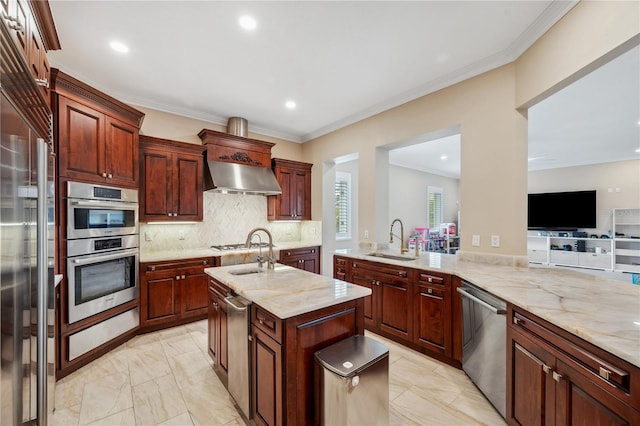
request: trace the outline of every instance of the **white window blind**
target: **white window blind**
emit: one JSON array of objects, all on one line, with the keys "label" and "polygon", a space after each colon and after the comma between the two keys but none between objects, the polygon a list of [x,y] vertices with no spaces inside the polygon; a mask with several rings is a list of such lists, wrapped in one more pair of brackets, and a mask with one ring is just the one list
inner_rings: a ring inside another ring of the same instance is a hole
[{"label": "white window blind", "polygon": [[335,204],[336,226],[336,239],[345,239],[351,237],[351,202],[350,198],[351,188],[351,177],[349,173],[341,172],[336,172],[335,191]]},{"label": "white window blind", "polygon": [[427,210],[428,216],[427,220],[429,228],[432,230],[438,230],[440,225],[443,221],[443,192],[442,188],[429,186],[427,193]]}]

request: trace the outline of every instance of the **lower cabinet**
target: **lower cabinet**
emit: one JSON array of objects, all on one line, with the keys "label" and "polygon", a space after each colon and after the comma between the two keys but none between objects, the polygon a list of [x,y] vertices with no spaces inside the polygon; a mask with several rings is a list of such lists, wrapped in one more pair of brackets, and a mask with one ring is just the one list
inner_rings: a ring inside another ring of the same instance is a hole
[{"label": "lower cabinet", "polygon": [[460,307],[456,307],[452,298],[454,283],[450,275],[340,256],[334,256],[334,277],[351,283],[370,288],[373,293],[364,300],[365,327],[371,331],[446,362],[460,369],[462,359],[461,314]]},{"label": "lower cabinet", "polygon": [[208,277],[204,272],[205,268],[216,266],[217,258],[209,257],[148,263],[140,263],[140,294],[141,314],[140,323],[142,329],[146,328],[153,330],[168,327],[198,319],[205,318],[208,311],[208,298],[207,293]]},{"label": "lower cabinet", "polygon": [[227,287],[217,281],[209,278],[208,295],[208,352],[214,363],[214,370],[222,382],[226,386],[228,382],[228,348],[227,319],[227,307],[225,298],[229,291]]},{"label": "lower cabinet", "polygon": [[283,381],[282,367],[283,351],[282,345],[254,324],[252,328],[253,343],[252,348],[252,358],[253,400],[254,404],[253,419],[257,425],[283,425],[283,397],[282,393]]},{"label": "lower cabinet", "polygon": [[365,298],[365,325],[367,329],[381,334],[394,336],[411,341],[413,322],[412,289],[408,271],[403,268],[372,262],[357,260],[351,260],[351,282],[372,289],[372,295]]},{"label": "lower cabinet", "polygon": [[507,422],[513,425],[570,425],[574,424],[621,425],[640,424],[640,373],[638,368],[524,311],[509,305],[508,312],[509,323],[507,330],[508,353],[507,366]]},{"label": "lower cabinet", "polygon": [[281,250],[279,262],[286,265],[318,274],[320,274],[320,246],[313,246],[311,247]]},{"label": "lower cabinet", "polygon": [[427,350],[439,353],[448,357],[452,357],[452,326],[453,322],[452,311],[450,277],[446,275],[416,271],[416,277],[413,287],[413,299],[414,327],[413,342]]}]

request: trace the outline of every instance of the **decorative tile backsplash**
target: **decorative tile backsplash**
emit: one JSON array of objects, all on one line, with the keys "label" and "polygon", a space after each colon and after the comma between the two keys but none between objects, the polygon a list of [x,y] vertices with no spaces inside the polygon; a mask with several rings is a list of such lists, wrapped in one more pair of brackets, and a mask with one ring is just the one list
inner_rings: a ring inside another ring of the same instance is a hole
[{"label": "decorative tile backsplash", "polygon": [[211,192],[203,192],[203,222],[186,224],[172,223],[140,224],[140,244],[141,250],[146,252],[159,251],[170,249],[198,249],[220,244],[231,244],[244,242],[250,230],[256,227],[264,227],[271,232],[275,242],[285,242],[308,241],[311,245],[321,244],[321,221],[313,221],[271,222],[267,220],[267,197],[262,195],[236,194],[223,194]]}]

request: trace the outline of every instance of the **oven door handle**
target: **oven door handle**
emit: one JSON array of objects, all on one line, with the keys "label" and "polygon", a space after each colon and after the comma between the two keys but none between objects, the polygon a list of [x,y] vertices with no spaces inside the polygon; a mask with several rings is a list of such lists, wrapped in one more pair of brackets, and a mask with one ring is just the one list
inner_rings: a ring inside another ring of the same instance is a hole
[{"label": "oven door handle", "polygon": [[70,260],[74,265],[78,265],[95,263],[103,261],[107,261],[130,256],[133,255],[138,256],[138,249],[129,249],[127,250],[123,250],[107,254],[84,256],[80,258],[70,259]]},{"label": "oven door handle", "polygon": [[495,314],[500,315],[506,315],[506,310],[500,307],[496,307],[481,299],[469,293],[463,288],[457,288],[457,292],[461,294],[462,297],[465,297],[479,304],[489,310]]},{"label": "oven door handle", "polygon": [[123,209],[124,206],[127,209],[137,209],[136,203],[118,202],[101,201],[81,200],[77,201],[70,201],[71,205],[81,207],[102,207],[112,209]]}]

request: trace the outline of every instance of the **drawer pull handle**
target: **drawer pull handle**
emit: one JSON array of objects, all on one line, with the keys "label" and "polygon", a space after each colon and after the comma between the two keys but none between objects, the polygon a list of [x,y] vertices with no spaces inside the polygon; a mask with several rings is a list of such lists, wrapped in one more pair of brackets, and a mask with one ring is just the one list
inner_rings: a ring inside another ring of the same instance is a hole
[{"label": "drawer pull handle", "polygon": [[515,317],[513,317],[513,324],[518,325],[522,325],[520,324],[521,320],[519,318]]},{"label": "drawer pull handle", "polygon": [[156,266],[152,266],[149,268],[151,271],[155,271],[156,270]]},{"label": "drawer pull handle", "polygon": [[432,294],[433,292],[434,291],[430,288],[428,288],[427,291],[428,294]]},{"label": "drawer pull handle", "polygon": [[611,373],[612,372],[602,367],[599,367],[599,375],[606,380],[610,380]]},{"label": "drawer pull handle", "polygon": [[547,366],[549,365],[544,364],[543,363],[542,368],[545,373],[545,374],[549,374],[550,370],[551,372],[551,367]]},{"label": "drawer pull handle", "polygon": [[176,277],[176,280],[180,280],[180,276],[178,274]]},{"label": "drawer pull handle", "polygon": [[102,175],[102,177],[106,178],[107,177],[107,173],[105,172],[103,172]]},{"label": "drawer pull handle", "polygon": [[433,281],[432,277],[428,277],[428,282],[430,283],[434,282]]},{"label": "drawer pull handle", "polygon": [[552,374],[553,378],[556,382],[561,382],[559,381],[563,379],[563,376],[560,374],[554,371]]}]

